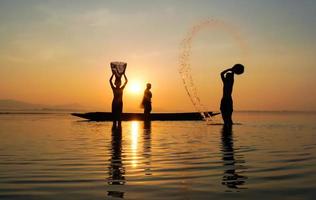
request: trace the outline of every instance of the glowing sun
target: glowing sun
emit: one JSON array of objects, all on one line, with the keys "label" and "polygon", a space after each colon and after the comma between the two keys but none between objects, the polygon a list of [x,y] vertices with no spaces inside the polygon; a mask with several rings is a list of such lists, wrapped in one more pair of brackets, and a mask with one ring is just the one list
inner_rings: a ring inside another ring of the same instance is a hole
[{"label": "glowing sun", "polygon": [[133,84],[132,82],[129,86],[128,91],[131,93],[136,94],[140,94],[141,92],[141,85],[139,83],[135,82]]}]

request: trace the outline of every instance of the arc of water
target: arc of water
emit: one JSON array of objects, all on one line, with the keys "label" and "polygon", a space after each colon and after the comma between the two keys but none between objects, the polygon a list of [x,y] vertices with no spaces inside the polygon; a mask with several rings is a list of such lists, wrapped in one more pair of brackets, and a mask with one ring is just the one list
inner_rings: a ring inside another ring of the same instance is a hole
[{"label": "arc of water", "polygon": [[211,120],[211,116],[208,112],[205,105],[202,104],[195,86],[193,78],[191,75],[191,71],[190,58],[192,43],[194,38],[199,31],[207,27],[212,28],[220,28],[225,31],[229,33],[237,42],[242,51],[242,57],[246,58],[247,54],[247,49],[245,44],[236,28],[236,27],[219,20],[207,19],[197,24],[190,29],[186,36],[182,41],[180,45],[179,69],[183,84],[188,95],[192,103],[196,110],[200,113],[204,120],[208,121]]}]

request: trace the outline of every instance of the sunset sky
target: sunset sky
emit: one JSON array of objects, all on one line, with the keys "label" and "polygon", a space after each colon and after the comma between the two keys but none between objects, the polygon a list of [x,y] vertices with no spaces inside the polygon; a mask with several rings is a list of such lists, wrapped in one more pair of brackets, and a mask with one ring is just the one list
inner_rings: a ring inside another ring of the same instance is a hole
[{"label": "sunset sky", "polygon": [[[286,0],[282,1],[268,0],[242,0],[238,1],[200,0],[118,1],[50,0],[0,0],[0,99],[14,99],[32,103],[53,105],[75,103],[102,111],[111,111],[112,92],[108,81],[111,75],[110,61],[124,61],[128,63],[126,72],[129,82],[124,92],[124,111],[140,111],[139,105],[147,82],[152,83],[153,103],[153,111],[193,111],[194,109],[185,91],[179,72],[179,63],[180,45],[190,28],[202,21],[208,19],[220,20],[235,27],[230,32],[221,28],[206,28],[199,31],[192,44],[191,65],[193,78],[202,102],[211,110],[219,110],[222,84],[219,76],[220,72],[238,62],[245,64],[245,74],[235,77],[234,94],[234,110],[316,110],[316,36],[316,0]],[[232,36],[237,32],[246,46],[247,56],[243,57],[241,48]],[[140,92],[134,91],[137,84],[142,87]]]}]

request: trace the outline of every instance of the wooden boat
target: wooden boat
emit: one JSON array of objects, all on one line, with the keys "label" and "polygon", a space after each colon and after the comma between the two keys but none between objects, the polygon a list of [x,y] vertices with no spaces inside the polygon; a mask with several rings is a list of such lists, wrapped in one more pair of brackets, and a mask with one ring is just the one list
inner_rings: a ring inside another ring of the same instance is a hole
[{"label": "wooden boat", "polygon": [[[196,112],[188,112],[184,113],[151,113],[150,118],[151,121],[188,121],[199,120],[203,120],[203,119],[200,113]],[[112,113],[110,112],[91,112],[87,113],[72,113],[72,115],[78,117],[92,121],[112,121]],[[144,120],[144,116],[143,113],[122,113],[121,117],[122,121],[143,120]],[[220,113],[208,112],[211,116],[215,116],[216,115]]]}]

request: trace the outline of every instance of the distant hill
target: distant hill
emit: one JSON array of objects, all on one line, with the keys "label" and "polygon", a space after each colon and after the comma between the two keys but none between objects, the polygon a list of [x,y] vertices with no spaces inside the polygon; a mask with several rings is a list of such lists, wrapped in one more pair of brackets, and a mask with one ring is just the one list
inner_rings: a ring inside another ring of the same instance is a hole
[{"label": "distant hill", "polygon": [[86,108],[79,104],[73,103],[74,104],[56,105],[50,105],[38,104],[34,104],[26,102],[10,99],[0,99],[0,110],[5,111],[52,111],[82,111],[86,110]]}]

